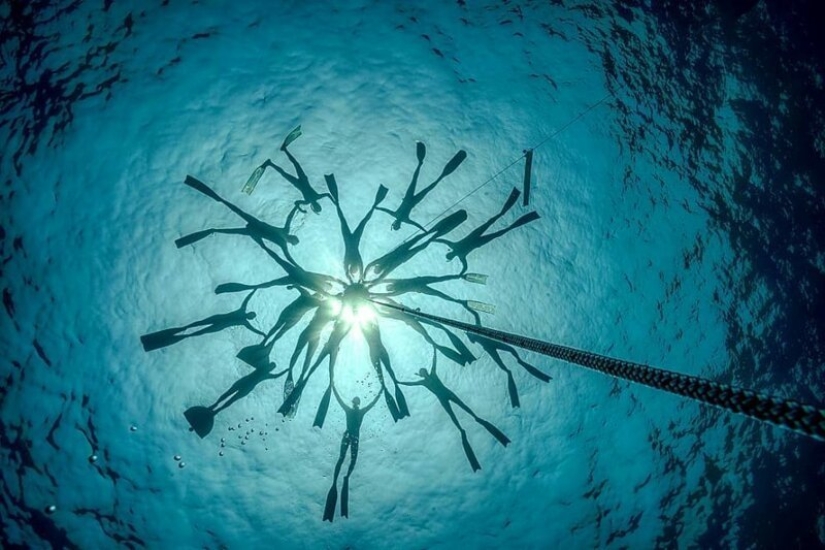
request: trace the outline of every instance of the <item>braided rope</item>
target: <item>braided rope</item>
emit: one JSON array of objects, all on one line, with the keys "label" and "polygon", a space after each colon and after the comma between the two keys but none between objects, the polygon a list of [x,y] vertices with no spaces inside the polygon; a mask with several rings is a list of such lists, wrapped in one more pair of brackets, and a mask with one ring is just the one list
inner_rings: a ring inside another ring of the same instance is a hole
[{"label": "braided rope", "polygon": [[774,424],[814,438],[825,442],[825,410],[820,409],[791,400],[785,400],[722,384],[698,377],[685,375],[646,365],[630,362],[497,330],[461,322],[382,302],[375,302],[382,306],[397,309],[411,315],[435,321],[455,328],[598,371],[608,375],[634,382],[689,398],[758,420]]}]

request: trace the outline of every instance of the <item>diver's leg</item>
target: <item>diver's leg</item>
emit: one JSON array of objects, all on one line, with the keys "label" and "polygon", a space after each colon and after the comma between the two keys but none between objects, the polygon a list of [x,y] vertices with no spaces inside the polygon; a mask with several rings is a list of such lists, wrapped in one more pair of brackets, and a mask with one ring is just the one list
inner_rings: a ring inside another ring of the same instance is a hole
[{"label": "diver's leg", "polygon": [[341,505],[341,515],[344,517],[348,517],[348,495],[349,479],[354,469],[357,460],[358,448],[358,444],[359,440],[358,437],[353,437],[350,448],[351,452],[350,462],[343,481],[341,496],[342,496]]},{"label": "diver's leg", "polygon": [[335,466],[332,484],[327,496],[323,520],[332,522],[334,517],[334,512],[337,502],[337,481],[349,444],[349,435],[346,431],[342,438],[338,461]]}]

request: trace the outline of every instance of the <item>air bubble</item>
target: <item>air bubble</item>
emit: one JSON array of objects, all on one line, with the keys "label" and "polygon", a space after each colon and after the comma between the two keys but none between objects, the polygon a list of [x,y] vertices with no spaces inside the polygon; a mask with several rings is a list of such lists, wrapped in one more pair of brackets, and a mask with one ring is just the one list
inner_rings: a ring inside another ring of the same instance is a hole
[{"label": "air bubble", "polygon": [[180,457],[182,456],[177,454],[173,456],[175,461],[180,461],[182,457]]},{"label": "air bubble", "polygon": [[50,505],[45,508],[45,513],[50,514],[54,513],[56,510],[57,509],[55,505]]},{"label": "air bubble", "polygon": [[178,463],[179,468],[184,468],[186,463],[183,461],[182,461]]},{"label": "air bubble", "polygon": [[98,459],[98,456],[95,454],[93,454],[88,457],[88,461],[91,463],[95,463]]}]

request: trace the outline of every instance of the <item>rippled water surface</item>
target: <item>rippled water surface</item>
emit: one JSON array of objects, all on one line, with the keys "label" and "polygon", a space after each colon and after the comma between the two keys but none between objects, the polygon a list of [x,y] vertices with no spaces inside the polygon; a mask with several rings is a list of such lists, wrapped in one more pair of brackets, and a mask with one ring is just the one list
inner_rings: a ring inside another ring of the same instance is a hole
[{"label": "rippled water surface", "polygon": [[[0,539],[4,548],[505,548],[674,547],[811,548],[825,545],[823,444],[777,428],[526,352],[494,351],[464,334],[390,318],[384,309],[358,318],[364,291],[445,316],[643,363],[818,405],[824,404],[825,154],[822,35],[816,24],[817,2],[454,2],[436,3],[339,2],[335,8],[313,2],[34,2],[0,4],[0,134],[3,138],[0,235],[3,310],[0,314]],[[337,342],[333,322],[318,333],[320,361],[311,378],[296,350],[313,316],[331,307],[354,328]],[[298,183],[268,166],[250,194],[240,190],[267,158],[294,177],[296,168],[280,145],[298,124],[302,133],[287,148],[319,196],[316,213]],[[453,159],[454,168],[413,207],[409,219],[436,232],[390,228],[417,169],[419,192],[436,180]],[[361,276],[374,281],[409,246],[422,245],[380,284],[352,287],[352,235],[369,215],[360,238]],[[485,235],[525,222],[468,253],[465,278],[455,244],[501,212]],[[272,258],[289,253],[303,272],[326,277],[240,289],[295,275]],[[362,402],[357,464],[350,469],[351,438],[354,396]],[[400,280],[428,282],[443,295],[418,292],[390,296]],[[294,322],[259,359],[261,336],[280,321]],[[438,381],[455,396],[421,385],[420,369],[431,369],[435,349]],[[297,238],[279,245],[239,211]],[[524,151],[533,149],[529,204],[524,204]],[[176,240],[211,228],[240,230],[177,244]],[[204,327],[222,328],[226,329],[178,339]],[[346,476],[348,517],[340,517]],[[172,336],[169,330],[204,321]]]}]

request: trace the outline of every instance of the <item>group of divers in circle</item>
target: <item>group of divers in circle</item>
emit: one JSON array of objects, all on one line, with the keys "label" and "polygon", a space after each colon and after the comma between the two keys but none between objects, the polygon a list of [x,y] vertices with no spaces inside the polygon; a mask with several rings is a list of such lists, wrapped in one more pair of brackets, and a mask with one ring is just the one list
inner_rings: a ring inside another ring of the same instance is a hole
[{"label": "group of divers in circle", "polygon": [[[216,415],[247,395],[261,382],[285,377],[284,400],[278,411],[289,418],[295,415],[304,387],[322,362],[329,356],[329,381],[312,425],[322,427],[333,395],[346,416],[346,424],[323,518],[332,522],[338,499],[338,479],[348,452],[350,459],[341,487],[340,514],[348,517],[349,481],[357,460],[361,426],[366,415],[383,397],[395,422],[410,415],[401,386],[426,388],[436,399],[459,431],[465,455],[474,472],[482,468],[455,413],[454,406],[464,411],[505,447],[510,441],[498,428],[475,413],[462,399],[446,386],[437,373],[437,353],[463,366],[477,359],[453,332],[437,322],[416,318],[404,312],[380,305],[380,301],[396,304],[394,298],[411,292],[429,295],[460,305],[481,325],[479,311],[492,313],[490,304],[456,298],[430,285],[459,279],[484,285],[487,276],[468,272],[467,255],[495,239],[540,217],[534,211],[523,215],[506,228],[488,233],[489,228],[513,208],[521,192],[514,187],[500,211],[460,240],[450,241],[443,237],[468,219],[466,210],[456,211],[428,229],[410,218],[413,209],[466,159],[466,151],[458,151],[431,184],[417,191],[418,179],[426,154],[425,144],[416,142],[417,165],[400,205],[394,210],[381,206],[389,190],[381,184],[369,211],[353,231],[340,208],[337,183],[332,173],[325,176],[328,193],[318,193],[310,184],[307,175],[287,147],[301,134],[300,125],[287,136],[280,148],[295,168],[295,176],[268,159],[255,169],[242,191],[251,194],[267,168],[272,168],[302,194],[287,216],[284,227],[275,227],[247,213],[192,176],[187,176],[185,184],[230,209],[246,224],[240,228],[205,228],[175,240],[178,249],[214,234],[242,235],[251,239],[286,272],[284,277],[258,284],[225,283],[217,286],[214,293],[249,292],[237,310],[216,314],[183,326],[154,331],[140,337],[145,352],[169,346],[188,338],[221,331],[231,327],[243,327],[263,338],[259,343],[243,348],[236,356],[255,369],[235,382],[210,406],[191,406],[184,414],[192,430],[203,438],[211,432]],[[360,328],[369,348],[372,364],[380,384],[380,391],[363,406],[359,396],[345,401],[332,380],[339,345],[352,326],[341,318],[341,302],[348,306],[375,300],[381,316],[405,323],[425,339],[433,350],[431,367],[419,369],[416,381],[402,381],[396,377],[376,319],[365,321]],[[315,213],[322,212],[321,200],[330,199],[336,210],[345,247],[344,266],[346,281],[302,269],[288,250],[299,242],[290,227],[296,213],[308,206]],[[388,253],[365,266],[360,253],[360,238],[376,210],[393,216],[392,229],[397,230],[405,224],[418,228],[418,233]],[[391,279],[389,274],[434,242],[448,246],[447,260],[458,259],[463,267],[458,274]],[[257,290],[282,286],[297,291],[300,295],[282,311],[276,323],[265,333],[251,323],[257,315],[247,307]],[[469,341],[478,345],[506,375],[511,406],[521,406],[512,370],[502,360],[501,351],[512,356],[530,375],[546,383],[551,377],[521,359],[514,347],[468,333]],[[276,373],[276,363],[269,359],[273,344],[311,312],[313,317],[299,335],[288,367]],[[444,333],[450,345],[436,342],[424,325]],[[332,332],[316,358],[322,332],[331,323]],[[302,353],[304,358],[300,374],[294,377],[294,370]],[[392,382],[394,393],[387,388],[384,370]]]}]

